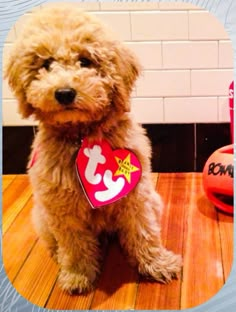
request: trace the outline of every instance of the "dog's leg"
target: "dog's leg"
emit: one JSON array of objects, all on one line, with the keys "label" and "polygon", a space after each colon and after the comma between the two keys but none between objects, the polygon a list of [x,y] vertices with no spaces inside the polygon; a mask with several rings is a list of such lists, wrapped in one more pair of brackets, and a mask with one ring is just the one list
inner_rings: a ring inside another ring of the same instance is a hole
[{"label": "dog's leg", "polygon": [[162,208],[162,204],[159,195],[153,190],[152,192],[147,191],[145,196],[145,189],[140,194],[142,196],[135,195],[127,202],[123,212],[119,217],[118,221],[119,225],[119,233],[121,245],[122,245],[128,254],[131,263],[137,265],[140,273],[161,282],[166,283],[177,276],[181,269],[182,263],[181,257],[166,249],[162,245],[160,235],[160,212]]},{"label": "dog's leg", "polygon": [[81,231],[73,231],[69,228],[63,229],[58,230],[56,234],[56,238],[58,243],[58,261],[60,265],[59,282],[62,289],[67,291],[71,294],[76,293],[80,293],[91,290],[94,282],[100,270],[99,259],[100,261],[100,253],[99,244],[97,238],[93,236],[94,235],[87,230]]},{"label": "dog's leg", "polygon": [[37,205],[36,204],[33,208],[32,213],[32,222],[33,220],[34,227],[39,237],[42,239],[46,246],[49,251],[51,258],[52,256],[56,262],[57,260],[57,243],[55,238],[51,231],[49,229],[48,224],[46,220],[46,218],[44,214],[44,210],[41,206]]}]

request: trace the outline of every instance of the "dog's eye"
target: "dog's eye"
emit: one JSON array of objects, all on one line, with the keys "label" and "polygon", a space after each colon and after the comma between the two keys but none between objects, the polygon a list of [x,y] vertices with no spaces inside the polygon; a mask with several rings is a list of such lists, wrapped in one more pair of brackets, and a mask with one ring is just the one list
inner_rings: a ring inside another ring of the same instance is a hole
[{"label": "dog's eye", "polygon": [[46,69],[47,70],[49,70],[50,66],[54,60],[52,59],[54,58],[50,58],[45,60],[44,61],[42,65],[42,67]]},{"label": "dog's eye", "polygon": [[85,57],[82,57],[79,59],[81,67],[89,67],[93,64],[91,60]]}]

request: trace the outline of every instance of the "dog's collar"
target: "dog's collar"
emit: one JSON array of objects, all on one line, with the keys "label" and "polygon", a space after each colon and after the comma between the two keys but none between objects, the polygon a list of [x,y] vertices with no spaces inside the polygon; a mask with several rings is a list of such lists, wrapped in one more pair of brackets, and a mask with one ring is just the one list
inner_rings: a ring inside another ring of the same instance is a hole
[{"label": "dog's collar", "polygon": [[60,125],[46,126],[47,133],[50,128],[51,136],[52,136],[56,138],[60,141],[62,142],[66,142],[76,146],[80,146],[83,139],[85,137],[89,135],[89,128],[85,127],[84,126],[84,125],[77,124],[79,125],[72,125],[68,123],[69,124]]},{"label": "dog's collar", "polygon": [[80,146],[82,141],[84,137],[84,135],[83,135],[78,131],[79,132],[75,132],[65,131],[64,133],[62,132],[60,136],[63,142],[64,141],[69,142],[74,145],[79,146]]}]

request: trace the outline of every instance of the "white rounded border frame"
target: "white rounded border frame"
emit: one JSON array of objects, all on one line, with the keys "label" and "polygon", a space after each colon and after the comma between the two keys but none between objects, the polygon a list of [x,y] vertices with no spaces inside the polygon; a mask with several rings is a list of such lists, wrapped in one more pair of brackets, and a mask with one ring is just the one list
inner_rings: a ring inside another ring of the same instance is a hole
[{"label": "white rounded border frame", "polygon": [[[236,63],[236,0],[180,0],[182,1],[169,0],[155,1],[158,2],[183,2],[195,5],[207,10],[211,13],[222,23],[232,42],[234,51],[234,81],[236,77],[235,65]],[[7,0],[9,1],[0,0],[0,71],[1,75],[0,88],[0,96],[2,100],[2,83],[3,79],[2,56],[4,43],[7,35],[10,29],[18,19],[21,16],[31,9],[44,3],[53,2],[57,1],[37,0]],[[8,279],[4,269],[2,258],[2,209],[0,209],[0,221],[1,221],[0,236],[0,312],[19,312],[52,311],[52,310],[42,308],[34,305],[25,299],[17,292]],[[231,273],[225,284],[218,293],[205,303],[187,310],[190,312],[221,312],[225,311],[230,312],[234,312],[236,307],[236,286],[235,243],[234,246],[234,261]],[[148,2],[156,0],[75,0],[73,1],[64,1],[67,2],[115,2]],[[2,173],[2,153],[0,153],[0,167]],[[234,241],[236,241],[235,228],[235,223],[234,226]],[[2,127],[0,127],[0,136],[2,139]],[[2,190],[2,179],[0,179],[0,186]],[[1,120],[2,122],[2,109],[0,112]],[[54,310],[54,311],[63,312],[63,310]],[[64,310],[65,311],[76,311],[74,310]],[[2,196],[1,198],[1,208],[2,206]],[[167,312],[173,310],[163,310]]]}]

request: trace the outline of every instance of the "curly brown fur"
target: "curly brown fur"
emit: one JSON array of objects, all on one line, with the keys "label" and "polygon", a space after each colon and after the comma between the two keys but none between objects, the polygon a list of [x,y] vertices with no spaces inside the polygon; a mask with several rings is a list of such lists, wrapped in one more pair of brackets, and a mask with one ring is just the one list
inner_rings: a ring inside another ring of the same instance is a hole
[{"label": "curly brown fur", "polygon": [[[33,218],[37,231],[48,247],[52,255],[60,266],[59,282],[62,288],[71,293],[90,290],[100,270],[101,255],[98,237],[102,231],[118,233],[121,244],[127,253],[131,263],[137,265],[140,273],[151,277],[158,281],[169,282],[181,269],[181,257],[165,249],[162,245],[160,235],[160,221],[162,206],[161,199],[153,188],[150,173],[150,144],[143,129],[134,122],[130,113],[130,95],[135,81],[140,71],[140,66],[134,55],[121,43],[113,39],[113,35],[94,17],[74,7],[66,6],[55,8],[43,9],[34,14],[14,46],[6,71],[9,82],[19,102],[19,110],[23,117],[33,116],[39,123],[39,129],[32,148],[37,150],[37,160],[29,170],[34,196]],[[127,196],[114,203],[98,209],[91,209],[78,180],[74,164],[80,141],[85,136],[91,141],[99,139],[106,139],[114,149],[125,148],[132,150],[140,160],[143,172],[140,182]],[[55,97],[55,91],[61,88],[73,88],[77,94],[70,105],[61,105]]]}]

